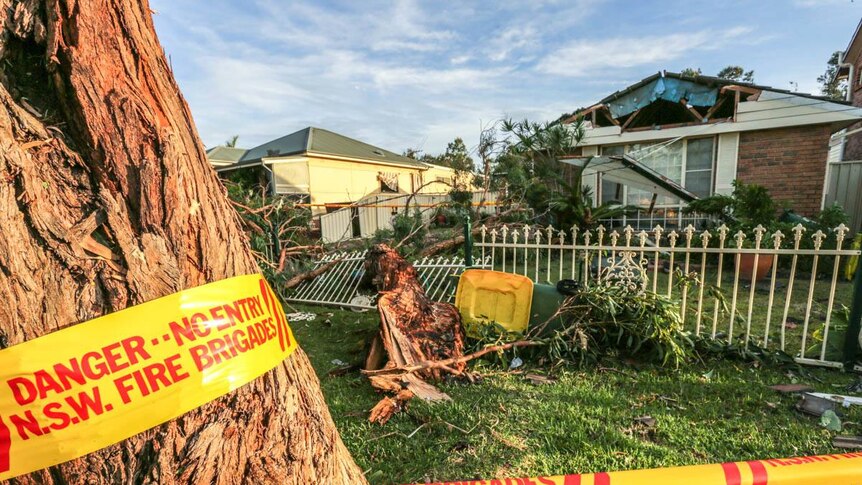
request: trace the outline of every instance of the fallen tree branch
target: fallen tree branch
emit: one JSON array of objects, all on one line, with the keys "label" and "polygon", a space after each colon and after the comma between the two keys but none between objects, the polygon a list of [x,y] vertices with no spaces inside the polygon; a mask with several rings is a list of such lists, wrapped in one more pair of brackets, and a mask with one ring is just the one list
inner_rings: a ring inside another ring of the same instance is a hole
[{"label": "fallen tree branch", "polygon": [[306,281],[314,278],[326,272],[344,259],[342,258],[327,263],[311,271],[294,276],[288,280],[283,285],[279,285],[284,289],[290,289]]},{"label": "fallen tree branch", "polygon": [[277,272],[281,273],[284,269],[285,264],[288,256],[293,256],[299,252],[309,252],[307,251],[321,252],[323,248],[319,245],[308,245],[304,246],[283,247],[281,250],[277,267]]},{"label": "fallen tree branch", "polygon": [[539,341],[534,341],[523,340],[505,344],[488,347],[474,353],[458,357],[437,361],[424,361],[411,365],[399,366],[386,368],[375,370],[363,370],[362,373],[371,376],[375,375],[398,374],[407,374],[428,369],[442,369],[452,371],[451,366],[453,365],[467,362],[483,356],[489,353],[508,350],[514,348],[544,345],[546,343]]},{"label": "fallen tree branch", "polygon": [[[425,257],[432,256],[464,244],[464,235],[460,235],[453,238],[438,242],[429,246],[422,251],[419,255]],[[514,211],[517,207],[514,207],[492,216],[485,220],[484,225],[486,229],[490,229],[494,227],[488,225],[500,218]],[[471,232],[473,236],[481,234],[482,226],[474,226]]]}]

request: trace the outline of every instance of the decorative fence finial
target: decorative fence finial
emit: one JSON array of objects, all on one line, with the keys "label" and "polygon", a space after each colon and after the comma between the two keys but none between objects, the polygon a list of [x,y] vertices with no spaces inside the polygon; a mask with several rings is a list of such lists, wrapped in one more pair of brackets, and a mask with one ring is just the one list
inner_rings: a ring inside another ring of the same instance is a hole
[{"label": "decorative fence finial", "polygon": [[625,235],[626,246],[629,247],[631,246],[631,242],[634,231],[634,230],[631,225],[627,225],[624,229],[623,231]]},{"label": "decorative fence finial", "polygon": [[746,237],[745,233],[741,230],[740,230],[735,234],[734,239],[735,239],[737,244],[737,248],[741,249],[744,241]]}]

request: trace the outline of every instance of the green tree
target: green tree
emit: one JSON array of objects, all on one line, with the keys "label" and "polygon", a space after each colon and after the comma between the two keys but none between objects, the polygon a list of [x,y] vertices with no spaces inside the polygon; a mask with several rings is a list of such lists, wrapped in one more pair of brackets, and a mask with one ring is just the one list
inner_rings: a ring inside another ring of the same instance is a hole
[{"label": "green tree", "polygon": [[440,158],[440,164],[455,169],[456,171],[473,172],[475,168],[473,159],[469,155],[468,150],[462,138],[456,137],[453,141],[449,143],[444,153]]},{"label": "green tree", "polygon": [[421,149],[408,147],[402,152],[402,156],[415,160],[419,160],[423,156],[423,152]]},{"label": "green tree", "polygon": [[584,228],[594,226],[602,217],[616,217],[632,209],[617,202],[608,202],[597,207],[593,206],[591,188],[583,186],[582,173],[587,167],[576,168],[569,165],[564,166],[559,159],[576,155],[576,149],[584,135],[582,119],[571,124],[553,123],[540,124],[526,120],[519,122],[504,120],[501,125],[501,131],[508,136],[508,149],[504,155],[498,158],[498,172],[507,181],[511,199],[517,189],[526,203],[538,213],[551,212],[555,223],[566,226],[574,224]]},{"label": "green tree", "polygon": [[839,59],[842,51],[835,51],[829,58],[825,72],[817,78],[821,88],[821,94],[833,99],[845,99],[847,91],[847,83],[843,80],[838,80],[836,77],[839,67]]},{"label": "green tree", "polygon": [[234,135],[224,142],[224,146],[227,147],[232,147],[232,148],[237,146],[239,135]]},{"label": "green tree", "polygon": [[700,68],[695,68],[690,67],[683,69],[680,73],[681,75],[689,77],[696,77],[702,75],[702,72]]},{"label": "green tree", "polygon": [[742,66],[734,65],[729,65],[719,71],[715,76],[720,78],[739,82],[754,83],[754,71],[750,70],[746,71]]}]

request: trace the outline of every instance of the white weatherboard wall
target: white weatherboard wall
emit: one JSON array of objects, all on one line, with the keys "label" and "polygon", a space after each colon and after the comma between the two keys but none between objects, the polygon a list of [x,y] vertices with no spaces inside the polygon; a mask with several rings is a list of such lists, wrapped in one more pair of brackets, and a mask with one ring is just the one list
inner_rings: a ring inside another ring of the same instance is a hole
[{"label": "white weatherboard wall", "polygon": [[715,188],[714,192],[717,194],[730,194],[733,189],[732,182],[736,178],[738,157],[739,139],[739,133],[723,133],[718,136],[718,144],[716,157],[715,176]]},{"label": "white weatherboard wall", "polygon": [[[583,178],[582,181],[582,186],[590,186],[592,190],[593,205],[596,206],[599,204],[598,198],[599,186],[599,175],[596,173]],[[599,146],[584,146],[582,149],[582,156],[599,156]]]}]

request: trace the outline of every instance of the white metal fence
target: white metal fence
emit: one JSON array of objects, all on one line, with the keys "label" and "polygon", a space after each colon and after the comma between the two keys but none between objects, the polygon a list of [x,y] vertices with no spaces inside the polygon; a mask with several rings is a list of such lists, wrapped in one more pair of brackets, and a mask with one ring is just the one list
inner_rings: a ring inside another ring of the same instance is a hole
[{"label": "white metal fence", "polygon": [[684,230],[684,228],[690,225],[696,228],[701,227],[707,222],[713,219],[709,216],[698,213],[684,213],[681,207],[665,207],[652,210],[640,209],[634,213],[615,218],[606,219],[600,220],[604,227],[615,228],[623,228],[627,226],[631,226],[637,230],[645,230],[650,231],[658,225],[667,231],[673,229]]},{"label": "white metal fence", "polygon": [[760,225],[750,234],[730,234],[726,226],[719,227],[714,234],[708,231],[698,232],[690,225],[680,232],[657,226],[648,232],[627,226],[623,231],[607,231],[602,225],[595,231],[571,229],[568,233],[551,227],[507,226],[490,230],[483,226],[480,241],[474,245],[484,261],[489,257],[491,269],[526,275],[535,281],[552,283],[562,279],[573,279],[585,284],[599,283],[621,270],[627,261],[636,266],[645,288],[679,299],[686,327],[698,334],[748,346],[752,343],[794,353],[797,362],[833,366],[841,365],[834,351],[843,344],[843,336],[829,338],[845,325],[838,315],[844,312],[842,305],[851,306],[851,284],[839,279],[841,265],[850,257],[859,255],[861,251],[843,248],[848,229],[843,225],[828,234],[818,231],[810,235],[798,224],[789,235],[779,232],[768,234]]},{"label": "white metal fence", "polygon": [[[375,308],[376,293],[363,293],[360,284],[365,272],[364,262],[368,251],[331,253],[316,261],[313,269],[335,262],[329,270],[297,287],[286,299],[291,302],[337,306],[346,308],[367,309]],[[464,270],[464,258],[440,256],[413,261],[413,265],[417,270],[421,283],[429,298],[436,301],[452,302],[457,284],[456,276]],[[490,257],[477,262],[476,267],[485,267],[490,264]]]}]

